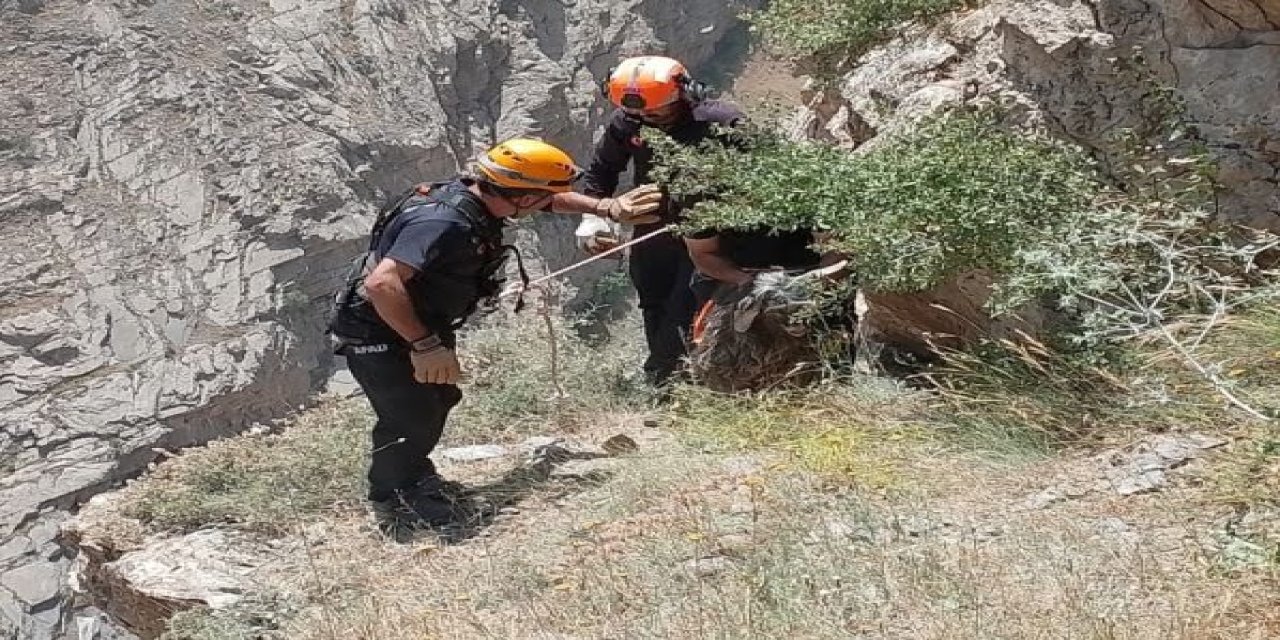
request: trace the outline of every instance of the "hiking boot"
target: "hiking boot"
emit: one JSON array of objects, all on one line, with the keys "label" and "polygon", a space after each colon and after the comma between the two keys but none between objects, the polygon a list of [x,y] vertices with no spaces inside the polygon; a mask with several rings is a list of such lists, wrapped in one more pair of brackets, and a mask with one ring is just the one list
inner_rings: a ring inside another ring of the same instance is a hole
[{"label": "hiking boot", "polygon": [[371,509],[381,528],[440,528],[459,523],[462,515],[461,510],[453,497],[447,494],[445,488],[446,483],[437,476],[428,476],[412,487],[395,491],[390,499],[382,501],[371,501]]},{"label": "hiking boot", "polygon": [[466,486],[461,483],[451,480],[447,480],[440,476],[433,461],[429,459],[426,459],[427,467],[419,484],[426,483],[434,487],[438,488],[439,493],[451,498],[458,499],[469,495],[470,491]]}]

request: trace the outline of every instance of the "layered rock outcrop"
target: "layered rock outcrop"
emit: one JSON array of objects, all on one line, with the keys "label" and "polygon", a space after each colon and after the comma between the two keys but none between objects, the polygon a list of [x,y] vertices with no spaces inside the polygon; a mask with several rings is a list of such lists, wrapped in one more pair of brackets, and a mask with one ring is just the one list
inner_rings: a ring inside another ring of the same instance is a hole
[{"label": "layered rock outcrop", "polygon": [[1104,154],[1117,150],[1116,134],[1127,128],[1148,131],[1173,109],[1195,125],[1219,165],[1218,180],[1224,189],[1219,201],[1222,216],[1259,227],[1280,229],[1280,19],[1278,0],[1173,0],[1161,4],[1131,0],[1036,0],[992,2],[977,10],[950,17],[931,29],[916,29],[866,54],[840,82],[838,90],[811,96],[812,107],[801,120],[802,130],[812,136],[857,148],[944,106],[1001,93],[1015,98],[1057,133]]},{"label": "layered rock outcrop", "polygon": [[[1218,167],[1218,215],[1226,220],[1280,231],[1280,19],[1280,0],[1172,0],[1160,4],[1133,0],[1001,0],[948,17],[929,28],[917,27],[864,55],[832,90],[808,93],[809,104],[797,121],[797,133],[862,151],[871,149],[924,116],[963,102],[988,100],[997,95],[1018,105],[1022,117],[1090,150],[1105,161],[1123,159],[1123,131],[1132,129],[1142,137],[1158,133],[1169,117],[1191,122]],[[975,273],[924,295],[869,295],[868,333],[876,339],[923,348],[929,342],[1002,331],[982,309],[990,287],[973,285]]]},{"label": "layered rock outcrop", "polygon": [[[366,230],[382,194],[423,179],[449,175],[478,149],[508,135],[540,134],[584,156],[603,109],[595,82],[621,54],[659,50],[683,57],[697,69],[735,29],[738,7],[721,2],[677,0],[430,0],[90,0],[9,0],[0,6],[0,336],[0,637],[47,638],[68,631],[63,578],[67,559],[53,537],[65,509],[142,468],[162,450],[198,443],[290,411],[308,399],[327,374],[329,358],[322,331],[327,296]],[[565,218],[537,226],[548,263],[568,260],[573,221]]]}]

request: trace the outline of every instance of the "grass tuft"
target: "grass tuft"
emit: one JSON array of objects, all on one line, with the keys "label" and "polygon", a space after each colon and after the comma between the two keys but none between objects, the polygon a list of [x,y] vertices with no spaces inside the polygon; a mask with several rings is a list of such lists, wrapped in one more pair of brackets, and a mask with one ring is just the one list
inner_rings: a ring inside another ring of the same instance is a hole
[{"label": "grass tuft", "polygon": [[359,399],[315,408],[283,433],[221,440],[199,449],[193,449],[165,463],[143,481],[126,488],[124,514],[143,520],[155,529],[192,529],[213,524],[231,524],[270,534],[288,533],[302,513],[312,517],[338,503],[358,500],[363,494],[363,476],[371,419]]}]

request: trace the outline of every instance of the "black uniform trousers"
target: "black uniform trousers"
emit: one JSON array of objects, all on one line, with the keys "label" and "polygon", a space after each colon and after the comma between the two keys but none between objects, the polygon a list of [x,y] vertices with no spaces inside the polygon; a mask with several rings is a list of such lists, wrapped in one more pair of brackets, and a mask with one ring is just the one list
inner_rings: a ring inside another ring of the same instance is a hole
[{"label": "black uniform trousers", "polygon": [[696,310],[694,295],[689,285],[694,269],[682,239],[669,234],[663,234],[634,247],[631,252],[629,269],[632,282],[636,289],[642,314],[648,353],[643,369],[649,382],[660,385],[666,383],[679,368],[686,353],[686,341]]},{"label": "black uniform trousers", "polygon": [[408,349],[398,344],[348,345],[342,349],[350,371],[363,390],[375,413],[377,420],[372,431],[372,452],[368,475],[370,500],[383,501],[390,499],[395,490],[410,488],[422,479],[436,473],[434,466],[428,457],[440,440],[449,412],[463,397],[457,385],[423,384],[415,381]]}]

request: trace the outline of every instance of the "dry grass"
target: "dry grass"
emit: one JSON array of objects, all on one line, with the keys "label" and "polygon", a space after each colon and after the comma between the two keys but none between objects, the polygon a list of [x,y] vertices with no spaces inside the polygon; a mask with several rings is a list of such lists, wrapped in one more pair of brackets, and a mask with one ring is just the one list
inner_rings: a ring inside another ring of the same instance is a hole
[{"label": "dry grass", "polygon": [[[688,452],[670,441],[657,441],[600,486],[549,485],[536,489],[521,505],[523,512],[494,526],[490,535],[456,547],[426,541],[400,546],[371,537],[361,521],[330,517],[311,529],[316,566],[284,587],[310,606],[279,633],[289,638],[541,638],[1003,638],[1210,639],[1267,638],[1280,631],[1276,577],[1264,570],[1223,572],[1209,536],[1219,514],[1193,507],[1205,489],[1188,482],[1159,495],[1083,499],[1039,512],[1015,506],[1057,469],[1059,463],[1039,462],[998,469],[951,463],[946,474],[921,473],[919,491],[882,495],[824,490],[826,482],[761,461]],[[698,574],[692,564],[708,557],[720,564]]]},{"label": "dry grass", "polygon": [[[348,400],[325,402],[298,418],[280,433],[232,438],[183,453],[125,492],[123,511],[154,529],[192,529],[207,525],[230,524],[271,534],[288,533],[290,521],[335,509],[348,509],[362,498],[372,417],[362,397]],[[509,323],[481,328],[466,335],[462,349],[465,368],[473,374],[464,388],[464,399],[449,420],[442,446],[517,441],[530,435],[564,434],[597,424],[609,424],[612,414],[642,411],[650,403],[644,391],[625,375],[639,366],[633,344],[620,341],[593,348],[577,337],[568,321],[557,318],[553,324],[559,353],[556,378],[552,376],[544,326],[535,313],[527,312]]]},{"label": "dry grass", "polygon": [[[1210,388],[1153,358],[1142,382],[1123,381],[1124,397],[1087,400],[1106,436],[1090,438],[1084,451],[1047,436],[1080,398],[1027,384],[1000,386],[1002,395],[1019,388],[1024,397],[987,396],[960,413],[945,399],[874,378],[857,378],[784,395],[728,396],[690,387],[679,391],[662,430],[643,427],[638,413],[599,413],[596,427],[577,422],[578,437],[594,441],[623,430],[642,442],[639,452],[601,466],[589,479],[554,478],[501,487],[503,503],[518,508],[459,545],[424,539],[401,545],[376,536],[358,513],[318,502],[303,513],[283,514],[278,534],[305,540],[308,551],[262,579],[271,599],[214,615],[185,615],[174,638],[206,640],[257,637],[360,639],[489,638],[580,640],[603,638],[943,638],[1260,640],[1280,636],[1280,532],[1276,482],[1280,453],[1274,430],[1226,409]],[[1102,490],[1035,510],[1026,499],[1091,464],[1095,448],[1153,428],[1164,431],[1198,431],[1226,436],[1232,444],[1171,473],[1171,484],[1157,493],[1124,497]],[[1272,324],[1252,317],[1231,323],[1203,345],[1202,356],[1250,373],[1240,385],[1263,394],[1278,369],[1269,364]],[[221,444],[205,459],[193,454],[130,491],[172,483],[176,476],[221,478],[226,457],[258,460],[259,444]],[[446,468],[469,485],[489,485],[510,470],[510,460]],[[279,471],[251,465],[231,468],[280,479],[299,457],[264,456],[282,463]],[[557,430],[556,414],[541,414],[544,427],[495,432],[510,435]],[[1141,393],[1156,381],[1172,396],[1150,404]],[[268,619],[261,614],[282,602],[291,612]],[[298,442],[336,432],[300,429]],[[220,463],[197,472],[201,460]]]},{"label": "dry grass", "polygon": [[122,509],[125,514],[145,522],[151,529],[193,529],[208,525],[231,524],[270,534],[288,533],[301,513],[311,517],[342,504],[358,501],[363,493],[363,479],[368,433],[372,421],[360,400],[324,404],[311,411],[282,433],[244,436],[215,442],[204,448],[194,449],[164,463],[142,481],[136,482],[124,490]]},{"label": "dry grass", "polygon": [[621,411],[643,411],[652,402],[637,376],[642,358],[642,341],[628,339],[639,332],[639,315],[629,315],[614,329],[625,337],[598,345],[589,344],[578,336],[572,321],[557,316],[552,322],[557,356],[553,364],[546,325],[531,302],[531,308],[503,322],[487,324],[465,334],[460,350],[464,370],[469,376],[464,392],[464,399],[451,418],[452,425],[445,438],[456,444],[506,441],[550,432],[567,433],[596,424],[602,414]]}]

